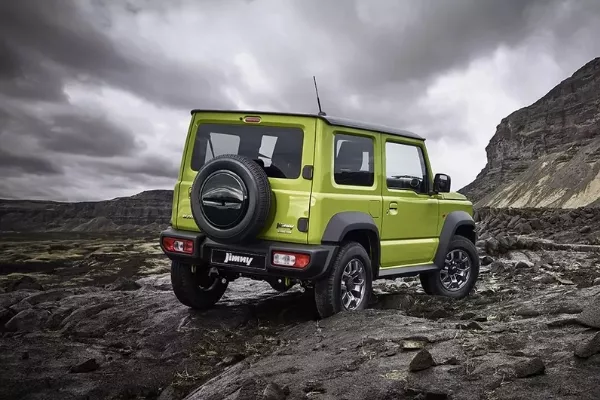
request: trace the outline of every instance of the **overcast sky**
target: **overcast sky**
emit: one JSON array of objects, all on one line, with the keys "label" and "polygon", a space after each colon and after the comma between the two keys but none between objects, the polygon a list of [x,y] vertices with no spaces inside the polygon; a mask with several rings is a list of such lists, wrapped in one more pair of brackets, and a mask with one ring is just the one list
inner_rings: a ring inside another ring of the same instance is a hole
[{"label": "overcast sky", "polygon": [[0,197],[64,200],[97,200],[129,195],[148,189],[174,187],[191,108],[234,108],[305,112],[316,112],[312,74],[317,76],[322,104],[327,114],[380,123],[408,129],[426,137],[434,170],[452,175],[454,190],[471,182],[486,162],[485,147],[501,119],[518,108],[529,105],[600,53],[600,1],[594,0],[356,0],[218,0],[125,1],[97,0],[47,1],[20,0],[0,2]]}]

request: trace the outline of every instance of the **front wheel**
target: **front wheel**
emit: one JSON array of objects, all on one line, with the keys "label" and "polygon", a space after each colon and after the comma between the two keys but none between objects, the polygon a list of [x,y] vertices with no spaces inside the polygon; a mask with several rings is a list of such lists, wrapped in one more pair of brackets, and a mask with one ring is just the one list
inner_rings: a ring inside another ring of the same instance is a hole
[{"label": "front wheel", "polygon": [[423,288],[426,294],[450,297],[459,299],[468,296],[477,281],[479,272],[479,259],[475,245],[466,238],[459,236],[455,236],[450,243],[447,250],[444,262],[444,267],[438,271],[421,274],[420,279]]},{"label": "front wheel", "polygon": [[331,267],[327,277],[316,282],[314,292],[317,309],[322,319],[342,311],[364,310],[368,305],[372,284],[372,270],[370,257],[364,248],[356,242],[350,242],[341,248]]},{"label": "front wheel", "polygon": [[189,307],[200,310],[205,310],[214,306],[221,298],[228,286],[228,281],[216,274],[211,272],[206,266],[194,265],[173,261],[171,268],[171,279],[174,293],[179,301],[183,304]]}]

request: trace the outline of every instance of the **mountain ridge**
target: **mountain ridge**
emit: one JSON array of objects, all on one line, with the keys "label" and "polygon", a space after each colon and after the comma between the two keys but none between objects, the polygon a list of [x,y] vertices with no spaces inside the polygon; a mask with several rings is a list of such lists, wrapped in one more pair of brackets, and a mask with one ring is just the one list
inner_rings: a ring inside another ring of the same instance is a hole
[{"label": "mountain ridge", "polygon": [[502,119],[486,148],[487,162],[474,181],[459,190],[473,201],[476,207],[493,207],[574,208],[586,206],[600,206],[600,125],[600,56],[584,65],[550,90],[540,99],[528,106],[515,111]]},{"label": "mountain ridge", "polygon": [[141,231],[146,232],[159,231],[168,225],[171,215],[171,210],[173,190],[147,190],[131,196],[119,197],[108,200],[76,202],[66,202],[35,200],[0,200],[0,232],[108,232],[115,231],[132,232]]}]

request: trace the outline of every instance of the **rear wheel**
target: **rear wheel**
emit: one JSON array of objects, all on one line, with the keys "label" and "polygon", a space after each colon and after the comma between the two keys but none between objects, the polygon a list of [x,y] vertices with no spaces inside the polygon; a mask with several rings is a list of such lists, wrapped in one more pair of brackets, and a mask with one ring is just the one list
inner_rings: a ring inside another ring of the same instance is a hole
[{"label": "rear wheel", "polygon": [[323,319],[342,311],[364,310],[368,305],[372,284],[372,270],[370,257],[364,248],[356,242],[350,242],[341,248],[330,269],[329,275],[315,283],[314,293],[318,312]]},{"label": "rear wheel", "polygon": [[178,300],[183,304],[189,307],[200,310],[205,310],[214,306],[221,298],[228,286],[228,281],[218,275],[218,273],[211,273],[210,269],[205,266],[199,266],[173,261],[171,268],[171,277],[173,290]]},{"label": "rear wheel", "polygon": [[447,250],[444,262],[444,267],[438,271],[421,274],[420,278],[423,289],[427,294],[457,298],[464,298],[471,292],[478,278],[479,270],[479,259],[475,245],[469,240],[461,236],[455,236],[451,242]]}]

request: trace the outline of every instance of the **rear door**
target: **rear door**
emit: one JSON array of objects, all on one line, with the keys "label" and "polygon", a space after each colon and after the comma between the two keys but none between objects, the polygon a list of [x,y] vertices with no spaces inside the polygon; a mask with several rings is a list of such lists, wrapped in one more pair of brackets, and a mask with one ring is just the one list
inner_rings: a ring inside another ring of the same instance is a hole
[{"label": "rear door", "polygon": [[384,137],[384,142],[382,148],[382,156],[384,170],[382,186],[383,202],[383,219],[381,235],[381,268],[390,268],[431,263],[438,243],[438,213],[439,202],[437,197],[429,195],[429,186],[432,178],[426,152],[422,142],[390,135]]},{"label": "rear door", "polygon": [[381,175],[380,143],[379,134],[369,131],[344,127],[331,126],[319,120],[317,131],[317,141],[319,145],[315,152],[317,162],[315,166],[315,177],[312,195],[310,231],[310,244],[320,244],[328,224],[336,214],[344,212],[357,212],[370,216],[377,228],[381,230],[381,212],[382,208],[381,183],[377,177]]},{"label": "rear door", "polygon": [[179,229],[190,230],[199,230],[191,215],[189,190],[198,171],[205,162],[221,154],[240,154],[254,159],[263,166],[268,176],[274,196],[269,222],[259,237],[266,240],[280,240],[288,242],[307,243],[307,233],[298,230],[298,219],[309,217],[312,180],[302,178],[303,166],[312,166],[314,156],[315,118],[280,114],[248,114],[233,112],[196,112],[188,140],[181,182],[178,211],[180,218]]}]

